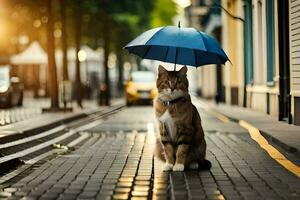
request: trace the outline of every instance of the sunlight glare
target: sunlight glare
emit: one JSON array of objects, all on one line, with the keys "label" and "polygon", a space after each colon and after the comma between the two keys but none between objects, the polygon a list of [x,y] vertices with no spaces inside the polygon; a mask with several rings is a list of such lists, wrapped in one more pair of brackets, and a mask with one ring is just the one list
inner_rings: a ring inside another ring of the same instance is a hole
[{"label": "sunlight glare", "polygon": [[78,58],[80,62],[81,62],[85,61],[87,56],[85,51],[84,50],[80,50],[78,53]]},{"label": "sunlight glare", "polygon": [[178,5],[184,8],[190,5],[191,5],[191,0],[174,0]]},{"label": "sunlight glare", "polygon": [[152,123],[147,123],[147,137],[150,143],[154,144],[155,142],[156,137],[155,135],[155,131],[154,124]]}]

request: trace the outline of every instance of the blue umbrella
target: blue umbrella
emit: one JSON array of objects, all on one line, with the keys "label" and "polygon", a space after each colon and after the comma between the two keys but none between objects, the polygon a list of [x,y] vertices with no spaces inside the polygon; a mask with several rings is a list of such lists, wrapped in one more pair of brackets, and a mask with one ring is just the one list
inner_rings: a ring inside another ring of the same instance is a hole
[{"label": "blue umbrella", "polygon": [[193,28],[181,28],[179,22],[178,26],[168,26],[156,28],[147,31],[143,33],[129,43],[123,48],[127,49],[130,52],[142,58],[162,61],[164,62],[175,63],[174,70],[176,70],[176,64],[187,65],[196,67],[209,64],[224,64],[228,60],[229,60],[227,56],[216,40],[211,37],[205,33],[197,30]]}]

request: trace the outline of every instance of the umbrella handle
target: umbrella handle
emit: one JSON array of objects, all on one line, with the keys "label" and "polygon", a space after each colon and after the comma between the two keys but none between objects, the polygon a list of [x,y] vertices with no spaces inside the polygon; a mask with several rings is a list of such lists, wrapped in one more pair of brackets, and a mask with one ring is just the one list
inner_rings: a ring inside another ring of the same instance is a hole
[{"label": "umbrella handle", "polygon": [[[174,71],[176,71],[176,65],[178,53],[178,48],[176,48],[175,60]],[[178,23],[178,28],[182,27],[180,25],[180,19]]]},{"label": "umbrella handle", "polygon": [[176,66],[178,54],[178,48],[176,47],[175,61],[174,67],[174,71],[176,71]]}]

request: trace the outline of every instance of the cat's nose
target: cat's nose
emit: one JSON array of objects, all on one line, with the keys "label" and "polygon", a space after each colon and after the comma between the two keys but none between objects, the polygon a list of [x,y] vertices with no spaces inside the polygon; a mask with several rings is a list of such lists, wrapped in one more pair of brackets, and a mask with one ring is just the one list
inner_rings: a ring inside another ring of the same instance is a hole
[{"label": "cat's nose", "polygon": [[171,88],[171,92],[173,92],[175,90],[175,86],[174,88]]}]

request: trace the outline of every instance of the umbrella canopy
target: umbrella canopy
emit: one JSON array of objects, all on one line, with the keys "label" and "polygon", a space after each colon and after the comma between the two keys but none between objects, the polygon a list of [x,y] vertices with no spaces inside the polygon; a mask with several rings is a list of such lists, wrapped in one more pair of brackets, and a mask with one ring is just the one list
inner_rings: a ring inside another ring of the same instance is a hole
[{"label": "umbrella canopy", "polygon": [[13,64],[20,65],[41,64],[46,64],[48,63],[48,59],[47,54],[42,48],[37,41],[33,42],[32,42],[28,48],[27,48],[22,52],[18,54],[13,56],[10,58],[10,62]]},{"label": "umbrella canopy", "polygon": [[211,37],[205,33],[199,31],[193,28],[181,28],[179,24],[179,26],[168,26],[156,28],[147,31],[143,33],[128,44],[124,48],[130,52],[142,58],[149,59],[178,64],[194,66],[196,67],[209,64],[223,64],[229,59],[216,40]]}]

